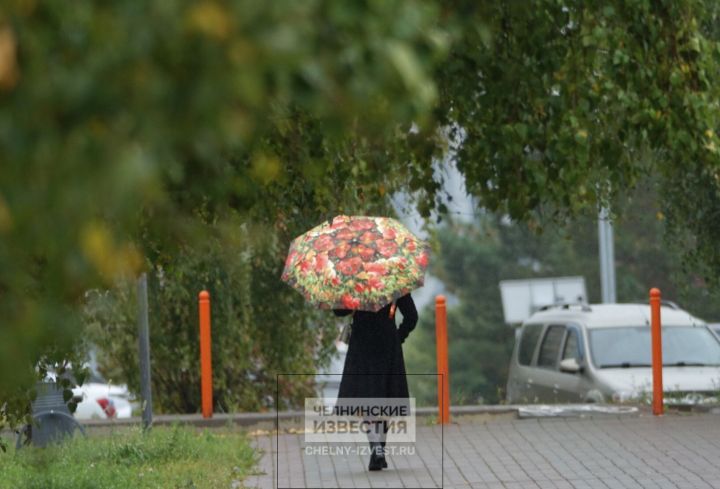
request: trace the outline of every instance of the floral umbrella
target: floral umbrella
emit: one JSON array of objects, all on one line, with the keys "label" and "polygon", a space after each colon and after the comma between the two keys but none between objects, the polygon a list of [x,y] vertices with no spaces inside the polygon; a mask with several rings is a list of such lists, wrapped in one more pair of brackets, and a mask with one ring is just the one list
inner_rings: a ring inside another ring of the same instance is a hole
[{"label": "floral umbrella", "polygon": [[340,215],[334,218],[331,224],[327,222],[314,228],[295,239],[291,244],[282,276],[283,280],[301,292],[308,301],[323,309],[347,309],[376,311],[414,289],[423,285],[429,258],[429,246],[417,238],[400,223],[393,218]]}]

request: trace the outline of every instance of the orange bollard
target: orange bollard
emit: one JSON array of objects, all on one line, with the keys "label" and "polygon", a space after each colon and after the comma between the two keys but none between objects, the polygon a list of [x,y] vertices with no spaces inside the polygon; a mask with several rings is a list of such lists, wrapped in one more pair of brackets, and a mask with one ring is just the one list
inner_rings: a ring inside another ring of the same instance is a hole
[{"label": "orange bollard", "polygon": [[446,304],[446,298],[442,295],[436,296],[436,340],[437,362],[438,384],[438,424],[446,424],[450,422],[449,372],[448,361],[447,317]]},{"label": "orange bollard", "polygon": [[653,388],[653,396],[652,409],[654,415],[662,415],[664,410],[663,402],[662,357],[661,318],[660,310],[661,308],[661,294],[660,290],[653,287],[650,292],[651,322],[652,350]]},{"label": "orange bollard", "polygon": [[210,418],[213,414],[212,372],[211,349],[211,330],[210,307],[210,293],[204,290],[199,293],[200,345],[201,383],[201,398],[202,414],[203,418]]}]

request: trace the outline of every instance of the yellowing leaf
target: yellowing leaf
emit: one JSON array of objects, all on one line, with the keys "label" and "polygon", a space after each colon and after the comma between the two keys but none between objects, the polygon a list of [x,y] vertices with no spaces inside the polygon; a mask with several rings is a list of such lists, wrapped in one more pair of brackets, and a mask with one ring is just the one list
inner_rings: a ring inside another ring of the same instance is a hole
[{"label": "yellowing leaf", "polygon": [[20,77],[20,73],[17,61],[17,45],[14,33],[8,25],[0,25],[0,91],[11,91],[17,84]]},{"label": "yellowing leaf", "polygon": [[264,185],[268,185],[274,181],[279,177],[282,167],[282,166],[277,156],[260,153],[255,155],[252,162],[251,174],[254,179],[257,180]]},{"label": "yellowing leaf", "polygon": [[12,215],[10,211],[4,198],[0,194],[0,233],[5,233],[11,230],[13,225],[13,220]]},{"label": "yellowing leaf", "polygon": [[105,225],[96,220],[85,225],[82,231],[80,239],[81,247],[86,258],[105,279],[112,280],[124,276],[135,275],[140,269],[142,265],[142,257],[138,250],[131,244],[127,243],[116,246],[109,230]]},{"label": "yellowing leaf", "polygon": [[37,7],[37,0],[16,0],[16,5],[19,13],[24,16],[27,17],[33,14]]},{"label": "yellowing leaf", "polygon": [[216,39],[221,40],[227,39],[231,31],[230,13],[222,6],[215,2],[209,1],[204,1],[192,7],[188,13],[188,22],[191,29],[195,31]]}]

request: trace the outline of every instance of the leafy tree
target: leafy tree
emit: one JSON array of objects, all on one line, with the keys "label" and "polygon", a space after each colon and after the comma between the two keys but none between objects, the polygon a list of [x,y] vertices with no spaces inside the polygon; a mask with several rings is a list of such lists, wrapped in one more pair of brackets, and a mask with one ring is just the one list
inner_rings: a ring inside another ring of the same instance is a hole
[{"label": "leafy tree", "polygon": [[[452,402],[456,404],[481,402],[494,403],[502,401],[507,378],[507,370],[514,340],[513,328],[504,323],[498,282],[507,279],[579,275],[585,277],[591,302],[600,302],[600,286],[597,235],[597,224],[593,216],[581,217],[563,226],[549,221],[541,234],[524,224],[510,221],[505,217],[486,213],[471,225],[449,224],[437,232],[438,252],[432,263],[433,273],[440,277],[459,302],[448,309],[449,351]],[[720,303],[716,294],[700,277],[683,270],[680,252],[663,239],[664,225],[658,197],[651,182],[645,182],[637,191],[627,193],[613,205],[623,216],[614,224],[618,302],[647,302],[649,288],[656,286],[662,290],[664,298],[673,300],[691,313],[709,321],[720,319]],[[436,371],[434,349],[426,346],[434,344],[434,311],[430,308],[421,315],[421,325],[405,345],[408,371],[415,373],[431,373]],[[436,404],[436,385],[425,377],[410,377],[412,393],[423,403]]]},{"label": "leafy tree", "polygon": [[[400,125],[425,124],[436,94],[428,73],[444,49],[443,33],[435,28],[436,7],[400,0],[343,4],[334,2],[174,1],[150,5],[134,1],[109,5],[86,0],[69,4],[10,1],[0,5],[0,146],[4,149],[0,180],[0,310],[4,319],[0,334],[0,399],[11,400],[16,390],[30,385],[36,374],[31,367],[44,357],[50,363],[63,358],[80,336],[79,304],[85,291],[136,274],[144,265],[143,255],[153,246],[159,254],[193,238],[194,214],[206,202],[214,211],[230,200],[249,222],[272,229],[293,218],[292,208],[253,207],[255,197],[291,197],[298,186],[320,187],[341,161],[334,155],[306,153],[314,147],[322,149],[356,141],[358,148],[369,147],[395,134]],[[315,138],[271,152],[267,140],[294,125],[293,112],[301,112],[322,128],[311,132]],[[0,405],[0,421],[14,422],[26,400]],[[304,145],[306,159],[294,159],[294,172],[285,173],[286,163],[278,157]],[[344,168],[362,170],[362,158],[353,156]],[[335,209],[314,207],[315,217]],[[263,193],[275,182],[274,194]],[[301,202],[303,210],[316,202]]]},{"label": "leafy tree", "polygon": [[107,5],[85,0],[68,4],[11,0],[0,7],[0,143],[4,151],[0,181],[0,308],[7,325],[0,330],[0,371],[15,375],[0,375],[0,398],[33,381],[32,365],[49,350],[66,351],[79,336],[78,303],[86,290],[139,272],[148,257],[153,264],[193,240],[197,210],[205,206],[215,215],[226,216],[228,206],[253,228],[288,234],[296,215],[293,208],[272,205],[290,196],[311,221],[340,210],[329,188],[352,192],[370,202],[401,186],[417,193],[419,210],[428,215],[440,187],[430,163],[430,155],[452,150],[473,194],[489,209],[507,212],[514,218],[533,219],[553,211],[572,214],[606,200],[650,170],[661,174],[666,221],[713,280],[720,260],[717,256],[717,122],[717,5],[707,0],[579,2],[541,0],[530,9],[521,2],[411,2],[407,0],[352,2],[171,1],[149,6],[135,2]]},{"label": "leafy tree", "polygon": [[[146,227],[142,235],[150,268],[151,356],[155,408],[164,412],[196,412],[199,408],[199,387],[197,315],[197,292],[206,287],[212,295],[214,398],[217,411],[274,409],[276,393],[276,373],[312,373],[331,353],[337,333],[333,316],[307,308],[301,295],[279,280],[291,238],[318,224],[319,216],[330,218],[336,212],[382,214],[389,213],[381,186],[389,182],[386,178],[369,185],[349,186],[365,171],[360,163],[342,165],[314,176],[302,163],[311,159],[309,152],[318,160],[337,158],[355,162],[352,149],[311,144],[321,136],[312,123],[298,119],[263,142],[283,164],[282,175],[265,182],[257,175],[248,187],[244,201],[209,202],[200,195],[188,196],[193,189],[174,189],[172,194],[182,206],[205,202],[188,226],[201,240],[188,239],[186,230]],[[109,378],[128,383],[132,391],[139,392],[137,355],[135,290],[132,281],[106,291],[94,291],[86,308],[91,341],[97,346],[99,366]],[[314,391],[314,376],[282,376],[279,405],[302,406],[302,399]],[[227,161],[227,176],[242,172],[247,162],[239,158]],[[177,239],[168,239],[164,232],[174,233]]]},{"label": "leafy tree", "polygon": [[588,2],[545,0],[533,3],[533,9],[520,2],[476,2],[457,0],[444,8],[449,16],[457,15],[450,56],[436,75],[439,87],[438,117],[449,130],[460,169],[465,175],[468,188],[482,206],[536,224],[553,215],[559,220],[610,201],[648,175],[654,175],[668,235],[682,253],[687,267],[715,287],[719,284],[720,256],[717,245],[720,238],[720,195],[718,123],[719,30],[717,1],[691,0],[676,2],[625,1]]},{"label": "leafy tree", "polygon": [[[548,206],[560,214],[577,214],[582,208],[593,207],[637,182],[648,170],[660,173],[671,196],[688,195],[686,186],[699,185],[698,176],[719,167],[715,130],[718,125],[717,97],[718,51],[716,32],[703,27],[716,24],[718,9],[714,2],[695,0],[676,2],[620,1],[600,2],[566,2],[543,0],[529,8],[521,2],[474,2],[459,0],[446,9],[457,15],[460,26],[449,58],[438,75],[441,116],[457,144],[458,167],[465,174],[468,187],[484,207],[509,213],[514,218],[531,218],[533,212]],[[668,199],[664,203],[681,218],[690,212],[679,201]],[[692,198],[688,207],[696,207]]]},{"label": "leafy tree", "polygon": [[[275,256],[283,252],[277,239],[256,238],[246,235],[248,229],[239,221],[237,229],[231,230],[208,224],[204,229],[205,240],[200,244],[181,246],[176,255],[149,264],[149,276],[151,363],[154,411],[169,413],[192,413],[200,410],[200,383],[197,293],[206,288],[211,294],[213,386],[213,397],[216,411],[225,412],[236,410],[255,411],[274,407],[276,394],[276,372],[302,373],[313,372],[316,361],[327,357],[337,332],[329,316],[302,306],[302,302],[289,291],[280,289]],[[97,347],[99,367],[108,378],[127,383],[132,391],[140,392],[137,352],[137,326],[136,283],[132,281],[119,284],[111,290],[91,292],[86,306],[89,340]],[[315,380],[311,377],[281,378],[281,403],[298,405],[298,400],[313,392]]]},{"label": "leafy tree", "polygon": [[[457,15],[450,55],[436,75],[440,96],[437,116],[448,131],[451,150],[479,206],[529,224],[534,232],[545,229],[544,237],[532,239],[527,230],[499,225],[477,249],[457,250],[460,240],[450,246],[451,234],[442,233],[443,253],[438,272],[460,297],[455,327],[461,340],[450,344],[455,362],[471,357],[462,350],[507,352],[508,338],[494,335],[500,326],[491,321],[499,306],[496,279],[534,276],[533,268],[517,271],[517,256],[527,256],[526,264],[541,266],[542,275],[586,274],[591,292],[599,290],[594,219],[586,217],[559,232],[569,217],[595,213],[600,204],[615,203],[619,300],[643,300],[650,285],[660,286],[667,298],[679,297],[687,309],[707,318],[718,318],[716,293],[719,274],[720,184],[717,134],[718,120],[718,3],[705,1],[661,2],[559,2],[552,0],[535,2],[531,9],[521,2],[471,2],[459,0],[445,7],[448,16]],[[493,361],[455,365],[454,392],[465,392],[465,397],[497,400],[497,386],[504,386],[505,375]],[[650,175],[651,199],[641,196],[629,207],[621,203],[628,190]],[[466,260],[479,259],[488,247],[494,251],[489,270],[468,268]],[[410,363],[422,371],[435,371],[432,361],[417,352],[409,352]],[[474,283],[471,273],[491,277],[492,287],[488,290]],[[501,245],[491,246],[493,234],[520,239],[500,239]],[[501,275],[494,274],[494,260],[504,262]],[[561,234],[572,238],[573,245],[560,246]],[[631,214],[638,200],[645,214]],[[547,235],[555,235],[553,247],[548,247]],[[472,257],[459,258],[459,251],[467,251]],[[465,372],[472,372],[472,379],[461,379]],[[659,232],[661,227],[667,232],[665,241]]]}]

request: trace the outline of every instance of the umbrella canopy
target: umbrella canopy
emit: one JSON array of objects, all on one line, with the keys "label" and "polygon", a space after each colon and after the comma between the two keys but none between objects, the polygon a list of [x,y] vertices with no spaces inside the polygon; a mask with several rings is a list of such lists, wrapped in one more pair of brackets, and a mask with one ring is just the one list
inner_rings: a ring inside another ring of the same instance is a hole
[{"label": "umbrella canopy", "polygon": [[282,276],[283,280],[301,292],[308,301],[323,309],[346,309],[376,311],[398,298],[423,285],[429,258],[429,246],[415,236],[395,219],[383,217],[351,216],[341,215],[308,231],[294,240],[291,244]]}]

